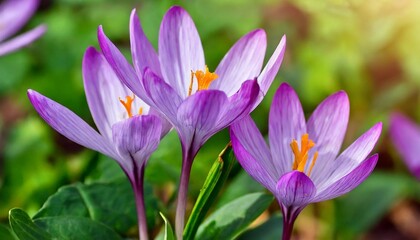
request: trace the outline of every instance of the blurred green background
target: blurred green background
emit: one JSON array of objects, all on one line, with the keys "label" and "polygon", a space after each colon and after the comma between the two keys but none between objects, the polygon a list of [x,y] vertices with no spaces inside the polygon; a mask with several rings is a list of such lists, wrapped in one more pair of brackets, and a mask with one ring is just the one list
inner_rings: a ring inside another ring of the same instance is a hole
[{"label": "blurred green background", "polygon": [[[129,15],[132,8],[137,8],[146,34],[156,48],[160,21],[169,7],[175,4],[183,6],[191,15],[201,36],[209,68],[214,70],[229,48],[243,35],[256,28],[262,28],[267,32],[268,44],[266,60],[271,55],[283,34],[287,34],[287,48],[284,62],[268,95],[252,115],[262,131],[266,133],[268,112],[273,94],[281,82],[287,81],[296,89],[308,116],[325,97],[341,89],[348,93],[351,104],[351,115],[344,148],[376,122],[384,121],[385,130],[376,149],[380,154],[380,160],[374,174],[355,191],[335,200],[309,206],[298,219],[295,233],[306,239],[352,238],[376,239],[388,236],[392,239],[414,238],[420,235],[420,184],[410,175],[388,139],[387,126],[389,112],[400,111],[420,122],[420,23],[420,2],[413,0],[390,0],[376,1],[346,0],[313,1],[307,0],[287,1],[269,0],[257,1],[251,0],[161,1],[61,0],[43,1],[38,11],[24,29],[29,29],[43,22],[49,27],[46,34],[27,48],[0,58],[0,223],[6,227],[9,208],[20,207],[33,215],[59,187],[70,183],[96,181],[110,182],[125,177],[112,160],[72,143],[52,130],[36,113],[27,99],[26,89],[34,89],[69,108],[93,125],[84,94],[81,73],[82,57],[87,46],[97,46],[96,29],[101,24],[108,36],[129,57]],[[177,136],[173,131],[164,140],[149,162],[146,177],[157,200],[156,207],[173,215],[173,209],[163,210],[174,198],[179,173],[181,154]],[[193,166],[190,187],[191,201],[195,199],[214,159],[229,140],[227,130],[214,136],[200,152]],[[220,200],[227,201],[247,192],[260,191],[261,187],[237,168]],[[262,223],[279,211],[276,202],[255,224]]]}]

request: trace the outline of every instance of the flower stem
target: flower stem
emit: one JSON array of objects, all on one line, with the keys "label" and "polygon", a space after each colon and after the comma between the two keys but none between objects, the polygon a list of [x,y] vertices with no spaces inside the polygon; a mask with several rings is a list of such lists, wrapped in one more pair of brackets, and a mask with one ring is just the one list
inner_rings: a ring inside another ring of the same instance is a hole
[{"label": "flower stem", "polygon": [[293,229],[294,223],[299,213],[300,213],[302,209],[298,208],[288,207],[283,206],[285,205],[280,204],[282,210],[283,216],[283,229],[282,240],[290,240],[292,236]]},{"label": "flower stem", "polygon": [[135,172],[136,177],[135,178],[134,183],[132,183],[135,195],[137,214],[138,219],[139,239],[142,240],[149,240],[148,236],[147,221],[145,210],[144,193],[144,176],[145,164],[143,164],[137,172],[135,168],[136,174]]},{"label": "flower stem", "polygon": [[183,240],[183,233],[185,222],[185,215],[188,193],[188,187],[191,169],[193,161],[195,154],[191,154],[190,148],[188,151],[183,151],[183,156],[182,167],[179,186],[178,194],[178,198],[176,212],[176,216],[175,229],[177,240]]}]

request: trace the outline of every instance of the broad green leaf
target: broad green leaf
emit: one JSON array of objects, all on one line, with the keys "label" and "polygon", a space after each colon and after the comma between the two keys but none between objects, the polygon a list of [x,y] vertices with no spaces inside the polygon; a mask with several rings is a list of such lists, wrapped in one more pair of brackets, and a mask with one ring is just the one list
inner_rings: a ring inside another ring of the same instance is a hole
[{"label": "broad green leaf", "polygon": [[196,239],[204,240],[219,239],[232,239],[237,236],[270,205],[273,199],[272,194],[262,193],[253,193],[241,197],[227,204],[220,208],[208,217],[199,228],[198,230]]},{"label": "broad green leaf", "polygon": [[256,239],[261,240],[276,240],[281,239],[282,235],[283,227],[283,223],[281,214],[275,214],[277,215],[270,216],[272,217],[262,224],[258,226],[243,233],[238,239],[239,240],[252,240]]},{"label": "broad green leaf", "polygon": [[31,219],[27,213],[20,209],[15,208],[9,211],[9,219],[10,225],[13,231],[19,239],[24,240],[45,240],[52,239],[52,236],[34,223]]},{"label": "broad green leaf", "polygon": [[223,150],[218,157],[210,170],[191,213],[184,231],[184,239],[193,239],[196,233],[199,226],[206,215],[208,211],[214,202],[226,180],[235,162],[235,159],[233,153],[232,148],[229,143]]},{"label": "broad green leaf", "polygon": [[373,173],[367,180],[351,192],[348,194],[336,200],[335,229],[337,235],[344,239],[353,239],[359,234],[367,230],[375,224],[383,216],[387,213],[396,202],[408,196],[413,189],[419,190],[418,183],[417,183],[406,176],[386,173]]},{"label": "broad green leaf", "polygon": [[16,240],[17,238],[13,235],[12,230],[8,227],[2,224],[0,224],[0,239],[5,240]]},{"label": "broad green leaf", "polygon": [[86,185],[79,183],[72,185],[62,187],[53,195],[49,198],[33,219],[36,220],[42,218],[65,216],[90,218],[90,219],[104,223],[114,229],[118,232],[123,233],[127,232],[130,228],[137,225],[135,202],[133,193],[130,185],[126,179],[110,183],[95,183]]},{"label": "broad green leaf", "polygon": [[75,239],[94,240],[98,239],[105,240],[118,240],[122,239],[115,231],[106,225],[100,222],[89,219],[84,217],[64,216],[60,216],[54,217],[39,218],[34,221],[37,225],[49,232],[55,239],[70,240]]},{"label": "broad green leaf", "polygon": [[175,240],[175,236],[174,235],[173,230],[169,221],[161,212],[160,215],[164,221],[165,224],[163,236],[163,240]]}]

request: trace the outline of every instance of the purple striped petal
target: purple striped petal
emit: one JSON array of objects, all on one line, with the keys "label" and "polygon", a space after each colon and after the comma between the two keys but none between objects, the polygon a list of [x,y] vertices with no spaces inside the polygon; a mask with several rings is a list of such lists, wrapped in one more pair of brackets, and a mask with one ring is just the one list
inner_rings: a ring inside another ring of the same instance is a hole
[{"label": "purple striped petal", "polygon": [[156,74],[161,77],[162,76],[160,68],[159,58],[155,50],[150,42],[147,38],[144,33],[139,19],[136,14],[136,9],[133,9],[130,19],[130,37],[132,57],[133,61],[134,67],[139,77],[142,75],[146,67],[148,67]]},{"label": "purple striped petal", "polygon": [[28,90],[28,97],[34,107],[41,117],[54,129],[69,139],[85,147],[95,150],[111,157],[118,161],[120,158],[107,138],[103,137],[84,121],[70,110],[33,90]]},{"label": "purple striped petal", "polygon": [[216,90],[202,90],[192,95],[182,102],[182,103],[179,107],[177,114],[177,127],[181,128],[180,134],[185,142],[183,142],[184,145],[188,144],[194,140],[195,147],[196,146],[203,144],[213,133],[221,113],[228,102],[228,98],[224,92]]},{"label": "purple striped petal", "polygon": [[247,173],[266,188],[275,194],[276,190],[276,179],[278,178],[275,174],[274,167],[271,162],[271,158],[269,150],[261,134],[249,116],[247,116],[230,127],[230,136],[233,150],[238,161]]},{"label": "purple striped petal", "polygon": [[393,143],[405,162],[409,169],[416,177],[420,179],[420,148],[420,128],[416,124],[406,117],[401,114],[397,113],[393,113],[391,117],[390,124],[390,133],[391,139]]},{"label": "purple striped petal", "polygon": [[[276,169],[278,166],[273,163],[272,155],[270,155],[270,151],[262,135],[249,115],[231,125],[230,133],[234,151],[236,146],[242,150],[235,151],[235,152],[238,159],[244,167],[247,172],[256,179],[268,177],[266,184],[263,179],[257,180],[272,191],[275,189],[275,185],[278,179],[282,175],[278,175]],[[265,175],[261,176],[257,172],[264,172],[260,170],[253,174],[253,168],[260,168],[264,170]],[[268,183],[272,183],[271,185],[267,185]],[[242,158],[239,154],[243,155]]]},{"label": "purple striped petal", "polygon": [[139,169],[148,159],[153,152],[157,149],[160,139],[162,128],[161,120],[157,116],[149,115],[138,115],[113,125],[112,130],[113,136],[113,140],[117,147],[121,156],[125,159],[134,159],[135,163],[131,163]]},{"label": "purple striped petal", "polygon": [[41,25],[29,31],[15,37],[7,41],[0,43],[0,56],[4,55],[19,49],[31,43],[44,34],[46,30],[46,26],[45,25]]},{"label": "purple striped petal", "polygon": [[83,61],[83,77],[87,100],[90,110],[96,125],[101,134],[111,140],[112,140],[112,126],[116,123],[128,117],[122,104],[120,103],[119,98],[123,99],[127,96],[133,95],[130,91],[124,87],[104,57],[92,47],[91,47],[86,50]]},{"label": "purple striped petal", "polygon": [[293,139],[299,140],[302,135],[306,133],[306,125],[304,115],[301,104],[297,95],[293,88],[286,83],[282,83],[274,96],[269,115],[269,140],[271,152],[276,168],[278,176],[282,176],[284,173],[292,170],[293,154],[290,145]]},{"label": "purple striped petal", "polygon": [[[361,136],[343,152],[341,153],[335,161],[330,162],[330,164],[325,166],[325,169],[322,170],[322,180],[317,183],[317,187],[319,191],[322,191],[329,186],[334,182],[340,179],[359,166],[362,161],[365,160],[374,147],[380,136],[382,129],[382,123],[378,123]],[[314,171],[317,166],[318,160],[314,167]]]},{"label": "purple striped petal", "polygon": [[376,165],[378,158],[378,154],[375,154],[362,162],[362,163],[345,176],[330,185],[325,189],[318,193],[316,197],[313,200],[313,202],[318,202],[328,200],[342,195],[351,191],[365,180],[371,173]]},{"label": "purple striped petal", "polygon": [[322,181],[326,173],[322,170],[327,170],[337,156],[342,144],[346,132],[349,116],[350,109],[348,96],[343,90],[330,96],[321,103],[315,110],[308,121],[307,126],[307,130],[311,139],[315,142],[315,146],[311,152],[318,151],[318,158],[313,170],[311,177],[315,183]]},{"label": "purple striped petal", "polygon": [[228,126],[233,122],[249,114],[258,96],[259,92],[259,88],[258,84],[256,80],[249,80],[244,82],[238,92],[233,95],[229,98],[229,103],[225,106],[225,110],[222,116],[219,120],[217,128],[220,130]]},{"label": "purple striped petal", "polygon": [[283,36],[276,49],[259,76],[257,80],[258,80],[262,94],[257,102],[255,103],[254,108],[256,108],[266,94],[274,79],[277,74],[282,63],[286,47],[286,36]]},{"label": "purple striped petal", "polygon": [[132,66],[128,63],[126,59],[123,55],[118,49],[108,38],[105,34],[101,26],[99,26],[98,31],[98,39],[100,47],[104,56],[119,78],[127,87],[143,100],[150,105],[146,94],[145,93],[144,89],[140,80],[142,76],[137,76],[135,71]]},{"label": "purple striped petal", "polygon": [[0,34],[0,42],[7,38],[19,31],[23,26],[29,19],[37,9],[39,2],[38,0],[6,0],[0,4],[0,27],[1,25]]},{"label": "purple striped petal", "polygon": [[224,91],[229,96],[230,96],[238,91],[242,83],[246,80],[256,78],[260,73],[264,59],[266,48],[266,35],[264,30],[259,29],[251,32],[239,39],[224,57],[215,71],[219,76],[210,86],[211,89],[218,89]]},{"label": "purple striped petal", "polygon": [[182,100],[172,87],[165,82],[151,71],[150,69],[146,68],[143,78],[143,84],[146,92],[150,101],[150,105],[158,110],[167,117],[170,122],[175,125],[177,122],[177,112],[179,107],[182,102]]},{"label": "purple striped petal", "polygon": [[299,171],[292,171],[285,174],[281,177],[277,183],[276,188],[276,193],[275,195],[279,202],[280,202],[286,207],[301,207],[305,206],[310,203],[312,199],[315,195],[317,190],[314,184],[311,180],[306,174]]},{"label": "purple striped petal", "polygon": [[204,54],[200,38],[193,21],[187,12],[179,6],[174,6],[168,10],[163,19],[161,24],[159,36],[159,54],[163,78],[184,100],[187,96],[191,78],[191,71],[204,70],[205,66]]}]

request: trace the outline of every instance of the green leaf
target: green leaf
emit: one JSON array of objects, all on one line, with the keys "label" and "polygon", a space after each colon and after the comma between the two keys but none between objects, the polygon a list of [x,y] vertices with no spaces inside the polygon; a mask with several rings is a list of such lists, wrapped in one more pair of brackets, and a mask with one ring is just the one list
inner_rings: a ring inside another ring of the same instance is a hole
[{"label": "green leaf", "polygon": [[194,239],[196,233],[199,226],[203,220],[216,198],[227,178],[235,162],[235,160],[232,149],[231,144],[229,144],[222,151],[211,168],[202,188],[192,211],[189,218],[185,229],[184,230],[184,239]]},{"label": "green leaf", "polygon": [[410,195],[412,189],[418,190],[418,184],[410,178],[404,175],[384,173],[374,173],[363,183],[351,192],[348,194],[336,200],[335,227],[336,234],[343,239],[354,239],[359,234],[367,230],[375,224],[381,217],[385,215],[396,202]]},{"label": "green leaf", "polygon": [[165,223],[164,234],[164,238],[162,239],[167,240],[175,240],[174,234],[170,223],[166,217],[161,213],[160,214],[163,219]]},{"label": "green leaf", "polygon": [[256,239],[263,240],[276,240],[281,239],[282,235],[283,227],[283,223],[281,214],[277,214],[272,216],[267,221],[253,229],[247,231],[242,234],[241,235],[238,239],[239,240],[252,240]]},{"label": "green leaf", "polygon": [[108,183],[95,183],[86,185],[79,183],[72,185],[62,187],[53,195],[48,199],[44,205],[34,217],[34,221],[41,218],[68,216],[75,217],[83,217],[104,223],[117,231],[121,233],[125,233],[134,226],[137,226],[137,220],[134,196],[130,185],[125,178],[119,181]]},{"label": "green leaf", "polygon": [[52,236],[34,223],[31,219],[27,213],[20,209],[15,208],[9,211],[9,219],[10,225],[13,231],[19,239],[26,240],[41,240],[52,239]]},{"label": "green leaf", "polygon": [[57,239],[63,239],[67,240],[76,239],[93,240],[97,239],[106,240],[117,240],[122,239],[115,231],[106,225],[100,222],[94,221],[90,219],[84,217],[64,216],[54,217],[39,218],[34,221],[37,225],[46,230],[53,236]]},{"label": "green leaf", "polygon": [[271,194],[263,193],[252,193],[239,198],[225,205],[216,211],[206,219],[206,221],[199,227],[196,239],[204,240],[219,239],[232,239],[239,235],[243,230],[265,210],[266,210],[273,200],[273,196]]},{"label": "green leaf", "polygon": [[0,239],[5,240],[15,240],[17,239],[13,234],[10,228],[2,224],[0,224]]}]

